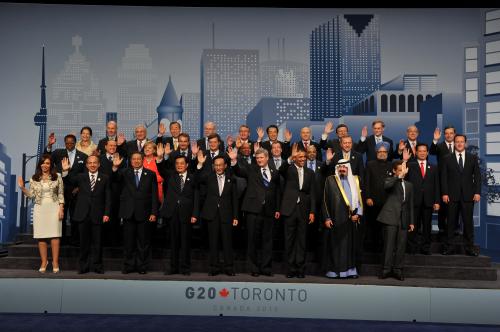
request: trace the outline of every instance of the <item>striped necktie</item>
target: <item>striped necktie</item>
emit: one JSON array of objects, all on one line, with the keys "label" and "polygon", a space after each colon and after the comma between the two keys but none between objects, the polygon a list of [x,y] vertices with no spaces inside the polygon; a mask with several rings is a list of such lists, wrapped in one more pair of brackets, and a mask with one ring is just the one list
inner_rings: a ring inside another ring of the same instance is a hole
[{"label": "striped necktie", "polygon": [[94,191],[95,183],[95,174],[91,174],[90,184],[91,190],[92,191]]}]

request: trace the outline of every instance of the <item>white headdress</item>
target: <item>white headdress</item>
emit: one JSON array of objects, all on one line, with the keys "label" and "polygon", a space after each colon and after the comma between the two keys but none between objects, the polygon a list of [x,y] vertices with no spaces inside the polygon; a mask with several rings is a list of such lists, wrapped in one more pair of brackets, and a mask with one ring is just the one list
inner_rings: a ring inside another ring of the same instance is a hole
[{"label": "white headdress", "polygon": [[355,210],[356,209],[360,206],[359,201],[358,188],[351,169],[350,161],[346,159],[342,159],[340,160],[339,160],[335,168],[335,175],[340,181],[340,175],[338,171],[339,166],[343,166],[347,167],[348,170],[347,175],[347,179],[350,187],[351,195],[351,200],[350,204],[351,206],[351,210]]}]

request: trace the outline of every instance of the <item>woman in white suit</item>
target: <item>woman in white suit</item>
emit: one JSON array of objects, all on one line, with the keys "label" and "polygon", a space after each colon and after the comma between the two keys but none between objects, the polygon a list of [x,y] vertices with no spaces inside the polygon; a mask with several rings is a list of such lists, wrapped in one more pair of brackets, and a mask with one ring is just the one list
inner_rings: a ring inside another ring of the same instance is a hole
[{"label": "woman in white suit", "polygon": [[30,184],[29,189],[25,189],[23,178],[18,178],[18,184],[24,195],[34,200],[33,227],[33,237],[38,240],[38,246],[41,259],[41,264],[39,272],[45,273],[48,264],[47,249],[47,240],[50,239],[52,252],[53,273],[59,273],[59,257],[60,239],[62,232],[62,221],[64,214],[64,196],[63,183],[61,175],[57,173],[55,168],[52,163],[51,155],[43,155],[40,159],[36,167],[35,173],[30,180]]}]

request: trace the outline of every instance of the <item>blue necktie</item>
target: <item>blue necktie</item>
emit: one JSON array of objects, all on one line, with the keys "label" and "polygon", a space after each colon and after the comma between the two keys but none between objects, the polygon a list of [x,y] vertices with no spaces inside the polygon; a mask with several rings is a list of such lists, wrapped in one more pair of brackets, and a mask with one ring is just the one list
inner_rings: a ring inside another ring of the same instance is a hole
[{"label": "blue necktie", "polygon": [[263,182],[265,187],[268,187],[269,185],[269,181],[266,171],[266,169],[264,168],[262,173],[263,175]]},{"label": "blue necktie", "polygon": [[139,176],[139,172],[137,169],[135,172],[135,178],[136,186],[138,189],[140,180]]}]

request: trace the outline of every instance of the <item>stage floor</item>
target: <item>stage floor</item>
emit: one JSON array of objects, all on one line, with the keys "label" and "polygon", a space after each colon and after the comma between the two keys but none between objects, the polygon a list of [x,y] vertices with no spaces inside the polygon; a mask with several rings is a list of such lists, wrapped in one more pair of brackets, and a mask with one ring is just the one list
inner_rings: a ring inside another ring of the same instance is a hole
[{"label": "stage floor", "polygon": [[119,280],[186,281],[221,282],[241,282],[266,283],[320,284],[361,285],[396,286],[415,287],[442,288],[479,289],[496,289],[500,290],[500,263],[493,263],[492,267],[497,269],[497,281],[470,280],[431,279],[425,278],[407,278],[403,281],[390,278],[382,280],[374,276],[362,276],[357,279],[332,279],[321,276],[307,275],[305,279],[289,278],[281,274],[276,274],[271,277],[265,276],[253,277],[248,274],[238,274],[233,277],[224,275],[208,276],[207,273],[193,273],[189,276],[179,275],[165,275],[161,272],[153,271],[143,275],[137,273],[123,274],[119,271],[106,271],[105,274],[98,274],[91,272],[81,275],[74,271],[62,271],[58,274],[53,274],[50,269],[44,275],[35,270],[0,269],[0,278],[33,278],[50,279]]}]

